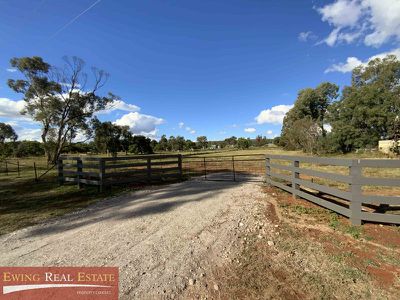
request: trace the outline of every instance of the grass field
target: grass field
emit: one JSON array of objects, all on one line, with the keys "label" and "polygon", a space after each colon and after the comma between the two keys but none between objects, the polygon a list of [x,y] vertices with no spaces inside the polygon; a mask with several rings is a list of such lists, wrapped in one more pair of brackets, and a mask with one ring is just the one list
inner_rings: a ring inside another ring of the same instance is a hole
[{"label": "grass field", "polygon": [[[59,186],[56,179],[57,174],[56,168],[50,169],[44,158],[36,157],[19,159],[9,159],[7,167],[8,173],[6,175],[4,162],[0,163],[0,234],[2,234],[37,223],[50,218],[62,215],[69,212],[83,208],[112,194],[118,193],[126,189],[139,188],[134,185],[123,187],[113,188],[112,192],[108,190],[100,194],[95,187],[89,187],[79,190],[76,185],[69,185]],[[267,153],[272,154],[299,155],[305,155],[304,153],[292,151],[285,151],[276,147],[241,150],[222,150],[191,152],[181,152],[184,157],[184,170],[186,166],[185,160],[193,159],[199,162],[189,166],[201,175],[203,171],[202,160],[204,156],[209,161],[225,160],[227,162],[217,163],[207,162],[208,171],[217,170],[225,168],[229,171],[231,167],[230,157],[240,155],[237,159],[248,159],[255,155],[259,155],[260,160],[251,165],[247,162],[236,162],[235,168],[237,172],[245,171],[263,174],[264,168],[263,155]],[[367,176],[400,178],[400,169],[365,169]],[[391,195],[400,195],[400,187],[389,188],[381,187],[369,187],[367,193],[377,193]],[[349,158],[386,158],[387,156],[377,153],[353,153],[346,155],[338,155],[334,157]],[[346,174],[349,169],[341,167],[303,165],[308,167],[329,172]],[[314,180],[319,183],[346,189],[347,185],[319,179]],[[17,170],[17,160],[20,168],[19,177]],[[35,183],[35,177],[41,178]],[[34,168],[34,162],[36,166],[36,177]],[[122,152],[119,156],[125,156]],[[177,154],[175,152],[166,154]]]}]

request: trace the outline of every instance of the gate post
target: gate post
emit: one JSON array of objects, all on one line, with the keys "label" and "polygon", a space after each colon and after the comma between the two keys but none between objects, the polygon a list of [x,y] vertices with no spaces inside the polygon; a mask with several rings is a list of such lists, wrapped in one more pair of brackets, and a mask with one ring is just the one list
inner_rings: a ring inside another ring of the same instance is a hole
[{"label": "gate post", "polygon": [[82,172],[82,160],[81,158],[77,158],[77,177],[78,185],[77,183],[79,190],[82,187],[81,182],[81,180],[80,180],[82,176],[81,174]]},{"label": "gate post", "polygon": [[149,184],[151,181],[151,157],[148,157],[147,160],[147,180]]},{"label": "gate post", "polygon": [[232,156],[232,163],[233,177],[233,181],[236,181],[235,168],[234,156]]},{"label": "gate post", "polygon": [[64,184],[63,171],[63,159],[61,158],[59,158],[57,163],[58,175],[58,179],[59,185],[63,185]]},{"label": "gate post", "polygon": [[105,161],[101,158],[100,157],[99,164],[99,191],[102,192],[103,192],[105,169]]},{"label": "gate post", "polygon": [[182,155],[180,154],[178,154],[178,161],[179,175],[179,179],[182,180],[183,173],[182,168]]},{"label": "gate post", "polygon": [[271,180],[270,177],[271,168],[270,167],[270,159],[267,155],[266,158],[266,181],[267,185],[271,185],[270,180]]},{"label": "gate post", "polygon": [[206,158],[204,156],[203,160],[204,166],[204,178],[206,181],[207,177],[206,162]]},{"label": "gate post", "polygon": [[297,195],[297,192],[300,188],[299,184],[297,183],[297,179],[299,179],[299,173],[295,170],[297,167],[298,169],[300,164],[298,160],[293,160],[292,171],[292,197],[295,199]]},{"label": "gate post", "polygon": [[361,225],[362,223],[361,219],[362,205],[362,191],[361,187],[360,180],[362,176],[362,169],[359,165],[359,160],[354,159],[356,160],[352,160],[351,166],[349,168],[349,173],[351,177],[350,192],[351,192],[350,211],[351,211],[350,218],[352,225]]}]

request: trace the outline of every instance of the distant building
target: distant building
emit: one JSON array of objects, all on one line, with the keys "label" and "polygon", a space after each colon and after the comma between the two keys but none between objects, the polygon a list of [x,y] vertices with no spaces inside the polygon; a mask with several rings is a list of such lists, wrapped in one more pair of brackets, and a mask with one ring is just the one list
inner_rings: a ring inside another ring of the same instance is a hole
[{"label": "distant building", "polygon": [[[395,141],[393,140],[383,140],[379,141],[379,151],[383,152],[384,153],[388,153],[392,152],[391,149],[393,149],[395,145]],[[400,146],[400,141],[398,141],[398,145]]]}]

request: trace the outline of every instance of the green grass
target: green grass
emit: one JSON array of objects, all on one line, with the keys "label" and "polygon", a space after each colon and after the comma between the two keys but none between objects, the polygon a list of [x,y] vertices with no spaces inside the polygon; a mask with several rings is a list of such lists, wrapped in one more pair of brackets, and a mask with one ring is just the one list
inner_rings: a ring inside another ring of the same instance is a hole
[{"label": "green grass", "polygon": [[97,187],[87,187],[79,190],[76,185],[67,185],[59,186],[56,182],[55,176],[52,178],[48,178],[46,182],[35,183],[33,179],[22,178],[11,180],[0,180],[0,235],[28,226],[36,224],[45,220],[84,208],[103,198],[121,191],[121,188],[113,188],[113,191],[108,190],[102,193],[98,193]]}]

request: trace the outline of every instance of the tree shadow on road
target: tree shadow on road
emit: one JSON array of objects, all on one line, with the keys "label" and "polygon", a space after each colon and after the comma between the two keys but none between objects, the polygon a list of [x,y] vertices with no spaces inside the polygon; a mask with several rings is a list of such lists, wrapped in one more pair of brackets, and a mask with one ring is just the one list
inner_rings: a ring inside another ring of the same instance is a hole
[{"label": "tree shadow on road", "polygon": [[[29,237],[60,233],[79,228],[100,222],[111,220],[125,220],[133,218],[138,218],[167,212],[175,209],[180,206],[195,202],[206,200],[216,196],[228,189],[244,184],[246,182],[218,181],[206,181],[197,179],[160,187],[154,187],[142,191],[132,192],[113,198],[108,199],[76,213],[64,216],[60,219],[28,229],[25,236]],[[109,225],[112,226],[112,221]]]}]

